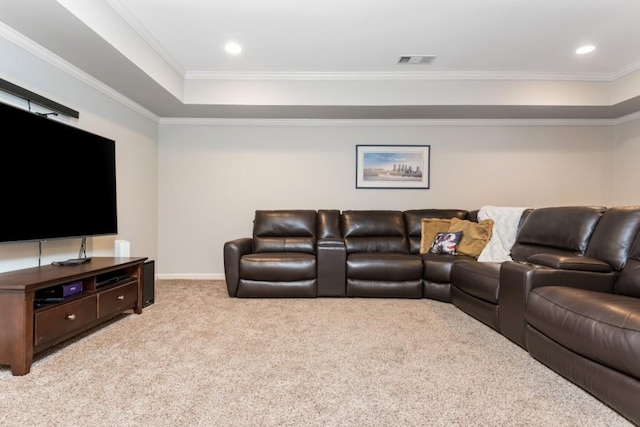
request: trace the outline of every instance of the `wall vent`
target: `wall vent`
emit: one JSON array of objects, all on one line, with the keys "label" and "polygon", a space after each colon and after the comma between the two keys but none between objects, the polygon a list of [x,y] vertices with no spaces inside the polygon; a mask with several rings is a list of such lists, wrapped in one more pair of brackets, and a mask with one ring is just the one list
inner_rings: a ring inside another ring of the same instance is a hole
[{"label": "wall vent", "polygon": [[409,56],[401,56],[398,61],[398,64],[430,64],[436,59],[436,55],[411,55]]}]

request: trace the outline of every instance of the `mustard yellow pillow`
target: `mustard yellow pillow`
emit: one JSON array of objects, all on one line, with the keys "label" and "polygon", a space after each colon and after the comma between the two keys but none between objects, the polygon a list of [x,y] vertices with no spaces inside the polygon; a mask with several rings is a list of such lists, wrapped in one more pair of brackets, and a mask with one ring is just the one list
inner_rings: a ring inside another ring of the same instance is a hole
[{"label": "mustard yellow pillow", "polygon": [[477,258],[490,240],[494,223],[493,219],[488,219],[477,222],[466,220],[461,220],[457,218],[452,218],[448,232],[455,232],[462,231],[462,238],[457,247],[457,253]]},{"label": "mustard yellow pillow", "polygon": [[428,253],[430,248],[434,241],[437,234],[443,232],[447,232],[451,224],[451,219],[431,218],[423,218],[421,221],[421,239],[420,252],[421,254]]}]

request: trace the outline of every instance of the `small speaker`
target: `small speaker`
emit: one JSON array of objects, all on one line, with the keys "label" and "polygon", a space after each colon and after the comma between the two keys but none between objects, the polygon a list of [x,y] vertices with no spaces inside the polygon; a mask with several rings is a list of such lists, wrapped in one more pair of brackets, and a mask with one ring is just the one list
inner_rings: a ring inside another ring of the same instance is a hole
[{"label": "small speaker", "polygon": [[144,263],[143,268],[143,275],[142,279],[143,285],[143,299],[142,308],[146,307],[154,303],[154,293],[155,271],[155,263],[153,260],[149,260]]}]

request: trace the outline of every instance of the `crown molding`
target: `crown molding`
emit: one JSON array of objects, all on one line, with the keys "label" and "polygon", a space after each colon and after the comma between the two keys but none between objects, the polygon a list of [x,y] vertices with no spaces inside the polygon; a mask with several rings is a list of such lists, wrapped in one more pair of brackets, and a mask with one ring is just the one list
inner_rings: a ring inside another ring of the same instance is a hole
[{"label": "crown molding", "polygon": [[174,71],[184,79],[186,75],[186,71],[162,46],[148,31],[145,27],[136,20],[122,4],[121,0],[104,0],[128,25],[132,27],[135,32],[149,45]]},{"label": "crown molding", "polygon": [[[611,119],[260,119],[232,118],[226,119],[204,118],[161,118],[159,121],[161,125],[194,125],[217,126],[612,126],[617,124],[617,120]],[[640,118],[640,112],[637,117]]]},{"label": "crown molding", "polygon": [[616,125],[638,120],[640,119],[640,112],[636,112],[616,119],[615,122]]},{"label": "crown molding", "polygon": [[[534,80],[557,81],[580,81],[611,82],[613,78],[612,74],[594,73],[572,74],[517,73],[479,72],[413,72],[401,71],[379,72],[222,72],[186,71],[186,80],[318,80],[322,81],[331,80],[364,80],[368,81],[375,80]],[[635,71],[631,70],[625,73]]]}]

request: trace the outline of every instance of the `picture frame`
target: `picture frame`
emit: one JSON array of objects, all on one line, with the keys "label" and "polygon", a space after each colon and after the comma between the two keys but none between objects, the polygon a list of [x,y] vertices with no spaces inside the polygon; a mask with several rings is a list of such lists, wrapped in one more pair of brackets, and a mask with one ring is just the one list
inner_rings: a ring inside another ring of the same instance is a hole
[{"label": "picture frame", "polygon": [[356,145],[356,189],[430,189],[430,145]]}]

